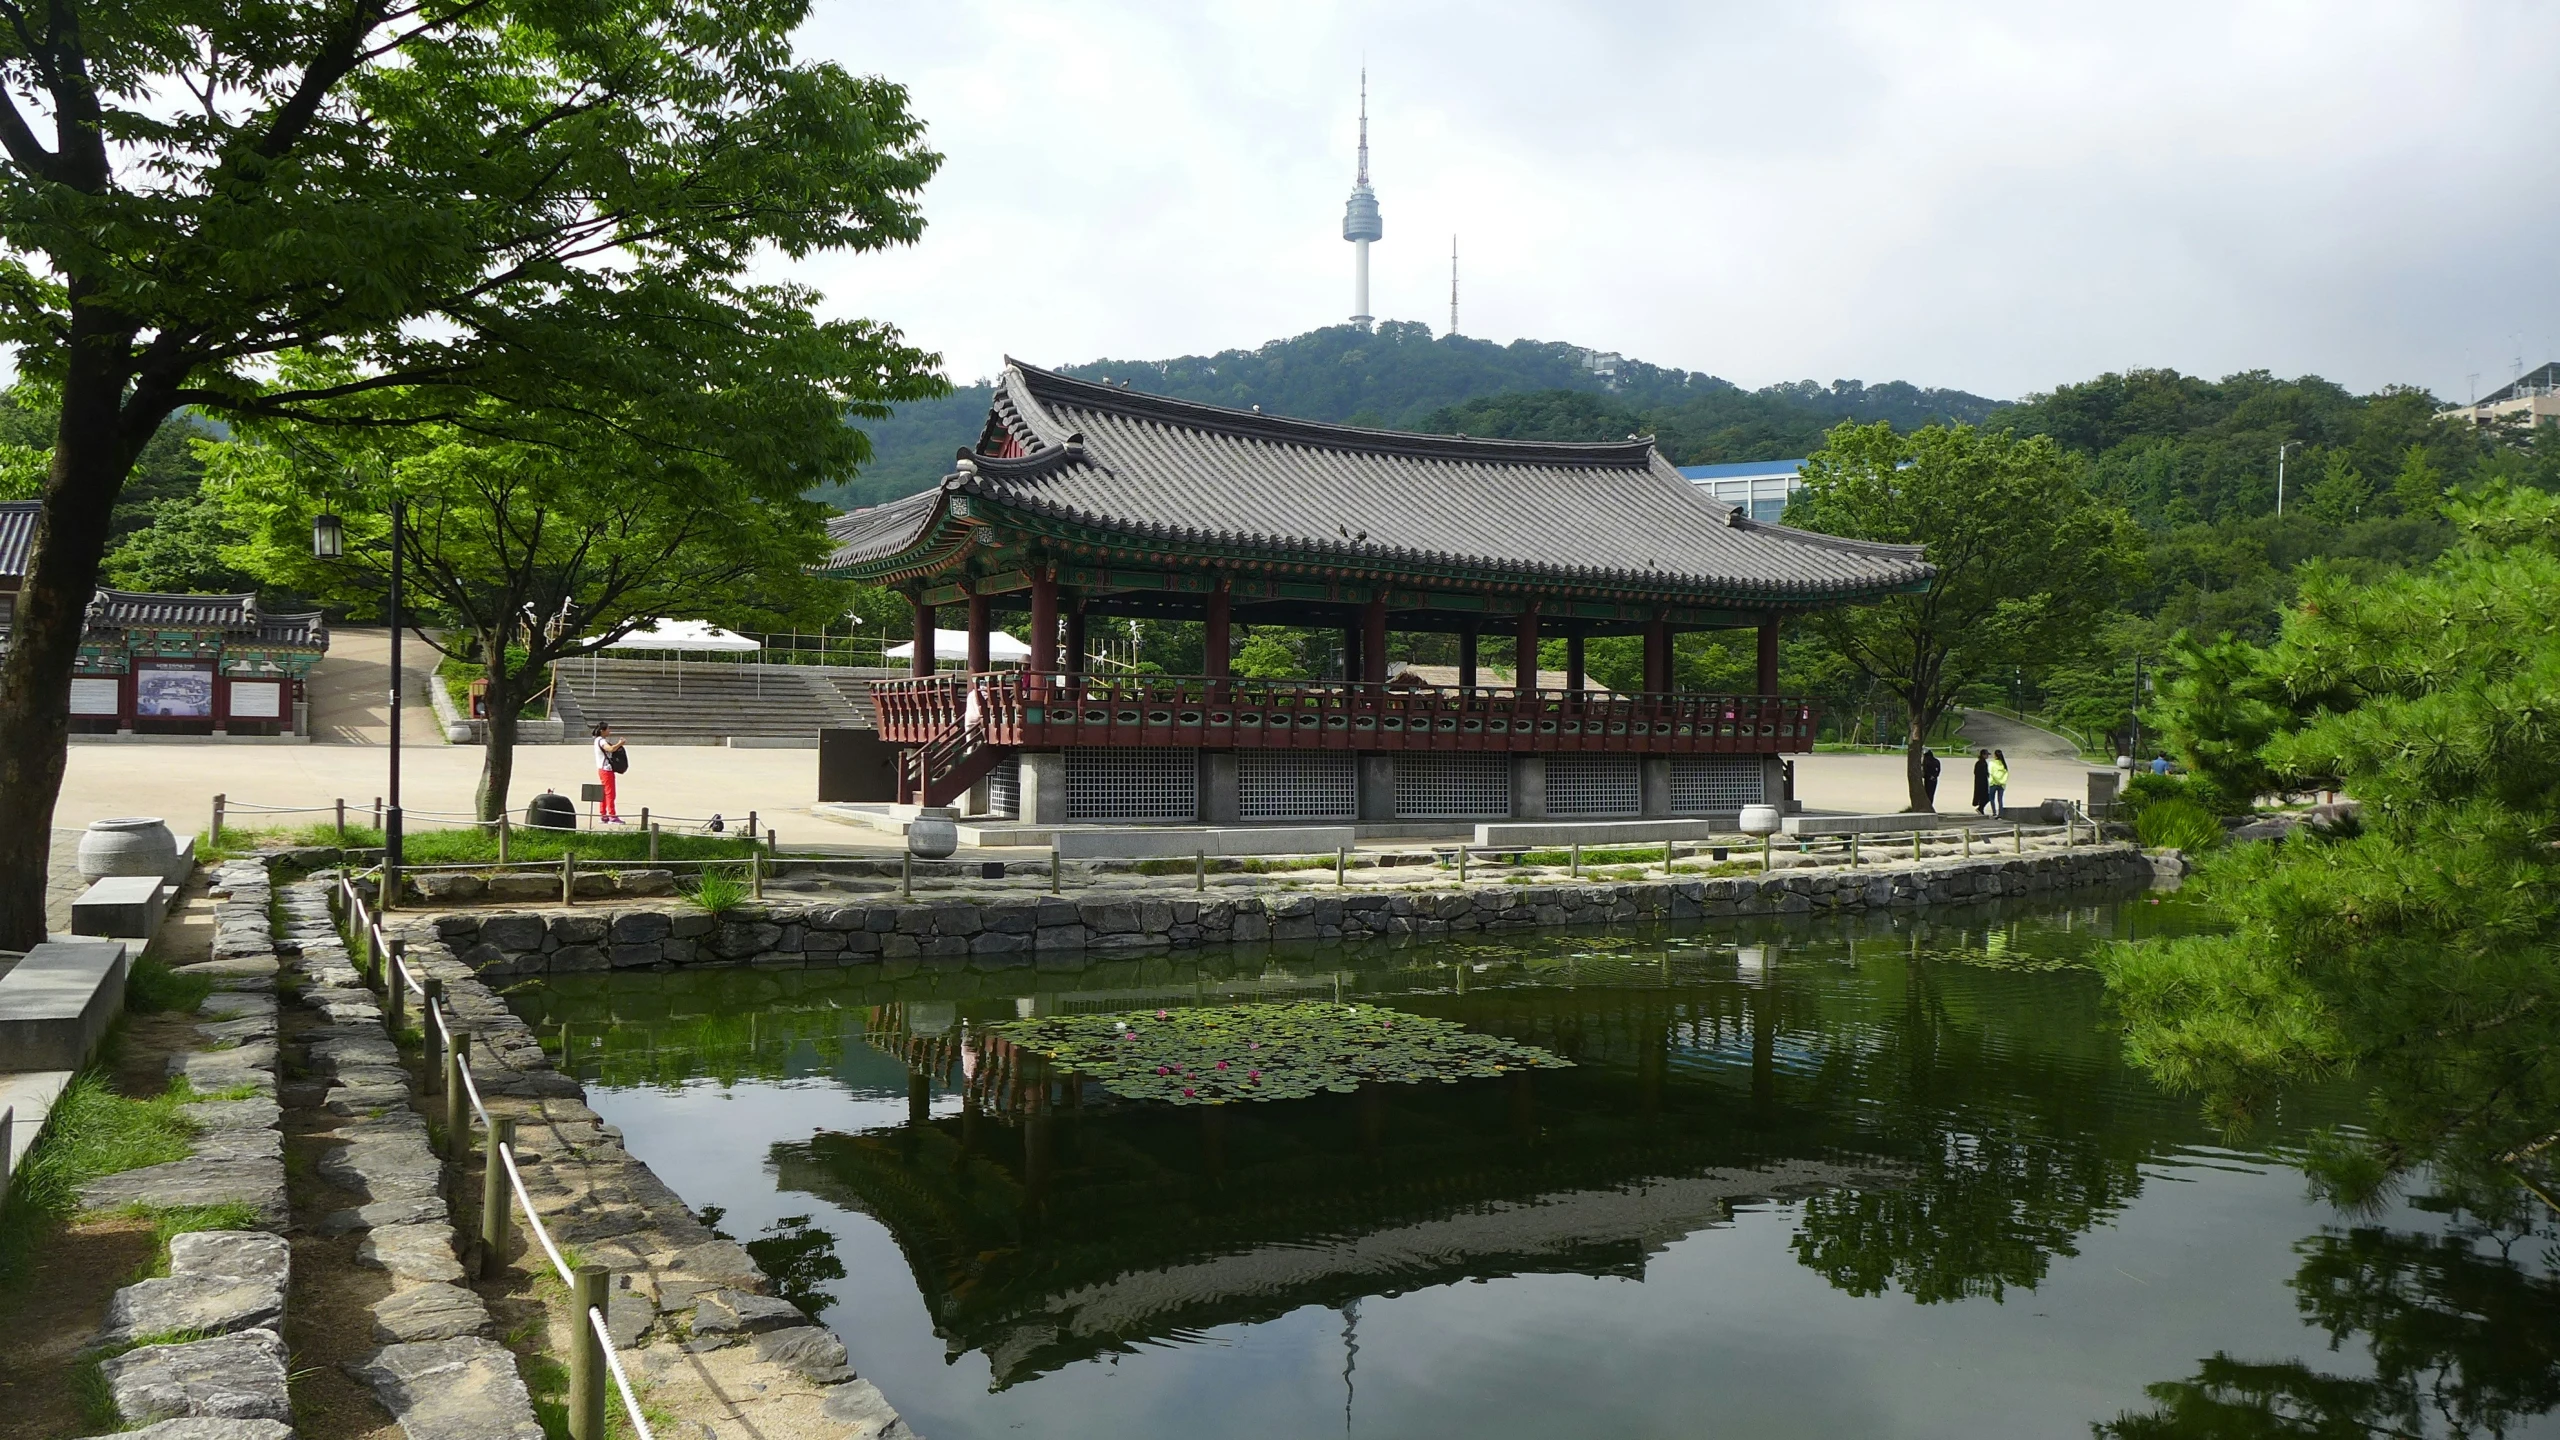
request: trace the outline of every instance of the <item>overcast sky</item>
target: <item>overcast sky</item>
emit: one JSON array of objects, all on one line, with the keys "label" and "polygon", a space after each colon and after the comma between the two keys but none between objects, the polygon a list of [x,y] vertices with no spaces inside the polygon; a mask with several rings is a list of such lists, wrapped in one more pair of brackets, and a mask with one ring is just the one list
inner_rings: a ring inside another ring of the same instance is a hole
[{"label": "overcast sky", "polygon": [[1260,4],[819,0],[805,48],[907,85],[946,166],[923,197],[930,229],[915,249],[805,266],[836,309],[898,323],[965,383],[1012,354],[1046,364],[1245,347],[1339,321],[1352,310],[1352,249],[1338,234],[1354,166],[1357,70],[1370,67],[1372,166],[1386,233],[1373,250],[1373,309],[1446,328],[1451,234],[1461,248],[1461,330],[1476,337],[1566,340],[1755,385],[1801,378],[1901,379],[2008,397],[2127,366],[2320,373],[2359,389],[2413,382],[2455,399],[2553,357],[2560,342],[2560,7],[2519,4],[2214,4],[1638,3]]}]

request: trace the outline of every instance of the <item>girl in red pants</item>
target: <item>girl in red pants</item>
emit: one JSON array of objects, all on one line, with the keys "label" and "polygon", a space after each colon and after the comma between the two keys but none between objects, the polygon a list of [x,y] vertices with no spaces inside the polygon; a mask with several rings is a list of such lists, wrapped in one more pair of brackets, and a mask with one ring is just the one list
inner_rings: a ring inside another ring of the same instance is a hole
[{"label": "girl in red pants", "polygon": [[618,813],[617,798],[617,778],[627,764],[623,751],[623,743],[611,735],[609,725],[599,722],[593,730],[597,769],[603,796],[599,816],[600,823],[623,823]]}]

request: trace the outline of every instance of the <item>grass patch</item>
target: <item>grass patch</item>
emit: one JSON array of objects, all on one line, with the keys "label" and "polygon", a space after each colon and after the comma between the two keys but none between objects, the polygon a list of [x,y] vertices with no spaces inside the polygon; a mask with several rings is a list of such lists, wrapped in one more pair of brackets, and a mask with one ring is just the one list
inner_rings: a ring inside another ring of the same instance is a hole
[{"label": "grass patch", "polygon": [[193,1014],[212,992],[213,980],[210,975],[189,975],[175,970],[159,957],[146,954],[132,964],[127,981],[125,1003],[129,1011],[144,1013],[170,1011]]},{"label": "grass patch", "polygon": [[750,888],[744,881],[723,871],[706,869],[683,893],[686,899],[707,913],[716,916],[736,909],[747,903],[750,897]]},{"label": "grass patch", "polygon": [[76,1075],[56,1102],[45,1131],[27,1157],[12,1187],[6,1211],[0,1211],[0,1285],[20,1282],[43,1238],[78,1214],[78,1188],[96,1177],[186,1158],[195,1129],[177,1107],[201,1098],[180,1077],[161,1095],[139,1100],[116,1094],[103,1072],[91,1069]]},{"label": "grass patch", "polygon": [[[1331,870],[1337,862],[1331,857],[1309,856],[1305,857],[1245,858],[1241,859],[1210,857],[1209,870],[1214,873],[1270,874],[1314,870]],[[1198,861],[1194,858],[1158,858],[1136,861],[1133,867],[1133,873],[1149,876],[1194,874]],[[1372,864],[1354,855],[1347,866],[1352,869],[1372,868]]]},{"label": "grass patch", "polygon": [[243,1203],[231,1202],[210,1205],[153,1207],[149,1206],[130,1207],[125,1213],[152,1221],[155,1235],[155,1259],[143,1278],[165,1277],[169,1272],[169,1243],[179,1235],[211,1231],[258,1229],[259,1218],[255,1209]]},{"label": "grass patch", "polygon": [[[582,860],[646,860],[649,838],[635,824],[607,830],[557,831],[510,827],[509,862],[557,861],[563,853],[573,852]],[[251,829],[225,825],[215,847],[226,856],[275,847],[332,847],[377,851],[384,844],[381,830],[351,823],[342,841],[334,824]],[[411,830],[404,835],[404,862],[410,865],[494,864],[498,856],[495,832],[483,829],[435,828]],[[715,835],[660,829],[658,854],[662,860],[745,860],[756,847],[741,835]]]}]

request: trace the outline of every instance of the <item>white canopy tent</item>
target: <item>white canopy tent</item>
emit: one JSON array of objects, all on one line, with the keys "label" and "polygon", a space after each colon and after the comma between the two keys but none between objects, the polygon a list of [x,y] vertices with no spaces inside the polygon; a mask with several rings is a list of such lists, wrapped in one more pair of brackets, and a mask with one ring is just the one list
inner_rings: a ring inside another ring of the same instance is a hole
[{"label": "white canopy tent", "polygon": [[[764,647],[758,641],[704,621],[654,618],[601,648],[605,650],[653,652],[672,656],[678,696],[682,695],[682,657],[685,653],[744,654],[760,653]],[[756,675],[757,693],[761,695],[761,668]],[[590,652],[592,675],[595,652]]]},{"label": "white canopy tent", "polygon": [[[1024,664],[1030,659],[1031,651],[1027,643],[1004,632],[991,630],[988,635],[990,664]],[[968,631],[937,628],[934,633],[934,657],[938,663],[944,660],[964,661],[968,653]],[[885,649],[884,658],[890,661],[912,659],[915,647],[911,641]]]},{"label": "white canopy tent", "polygon": [[614,650],[737,653],[760,652],[763,647],[760,642],[701,620],[670,620],[660,618],[649,621],[602,648]]}]

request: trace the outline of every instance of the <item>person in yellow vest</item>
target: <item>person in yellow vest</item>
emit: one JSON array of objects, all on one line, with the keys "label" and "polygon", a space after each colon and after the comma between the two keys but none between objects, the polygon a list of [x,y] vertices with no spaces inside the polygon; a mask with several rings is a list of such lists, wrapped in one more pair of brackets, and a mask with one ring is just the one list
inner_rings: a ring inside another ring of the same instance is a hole
[{"label": "person in yellow vest", "polygon": [[2009,771],[2003,752],[1995,749],[1991,754],[1988,769],[1990,816],[1996,819],[2005,817],[2005,790],[2009,780]]}]

